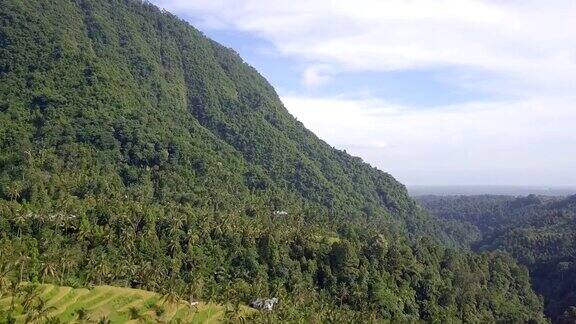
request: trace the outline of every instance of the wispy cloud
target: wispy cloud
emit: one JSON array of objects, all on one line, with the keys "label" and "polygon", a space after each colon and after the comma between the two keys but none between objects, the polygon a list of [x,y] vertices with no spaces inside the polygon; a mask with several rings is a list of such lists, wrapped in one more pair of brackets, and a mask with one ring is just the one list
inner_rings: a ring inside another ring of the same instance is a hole
[{"label": "wispy cloud", "polygon": [[552,183],[568,185],[576,183],[576,173],[572,170],[576,163],[576,134],[573,130],[573,124],[576,119],[575,98],[569,101],[540,98],[518,101],[488,102],[475,102],[463,105],[436,107],[426,110],[392,105],[379,99],[312,98],[289,96],[282,99],[288,109],[308,127],[328,142],[355,155],[363,156],[370,163],[397,176],[401,179],[413,184],[471,184],[505,184],[544,185]]},{"label": "wispy cloud", "polygon": [[310,66],[305,69],[303,76],[303,82],[306,86],[311,87],[317,87],[323,85],[331,81],[330,71],[326,71],[326,68],[321,66]]},{"label": "wispy cloud", "polygon": [[279,1],[250,0],[240,1],[212,0],[207,1],[159,0],[158,4],[171,10],[190,12],[212,27],[237,29],[254,33],[269,41],[283,54],[300,57],[313,65],[321,63],[337,71],[383,71],[453,66],[499,74],[499,79],[510,78],[509,83],[537,84],[542,87],[576,89],[576,47],[574,43],[576,36],[576,2],[569,0],[540,1],[410,0],[309,1],[305,0]]}]

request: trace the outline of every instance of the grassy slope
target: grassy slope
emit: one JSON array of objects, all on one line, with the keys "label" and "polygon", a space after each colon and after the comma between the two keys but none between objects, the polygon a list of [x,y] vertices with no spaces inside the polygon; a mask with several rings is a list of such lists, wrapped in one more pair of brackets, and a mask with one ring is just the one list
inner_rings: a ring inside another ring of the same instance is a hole
[{"label": "grassy slope", "polygon": [[[161,300],[162,296],[153,292],[135,289],[110,286],[98,286],[90,289],[82,288],[77,289],[68,287],[43,284],[37,286],[38,295],[45,301],[50,309],[49,316],[58,318],[63,322],[70,322],[76,318],[76,310],[83,308],[87,310],[91,321],[97,321],[105,316],[113,323],[138,322],[130,319],[130,308],[135,307],[143,317],[146,322],[162,322],[207,323],[220,322],[225,315],[226,307],[220,304],[200,302],[194,309],[190,308],[186,302],[175,304],[165,303]],[[0,301],[0,312],[9,310],[11,302],[11,296],[4,296]],[[165,311],[161,316],[157,316],[154,307],[156,305],[161,306]],[[248,315],[252,310],[245,306],[240,308],[240,315]],[[20,315],[16,317],[18,323],[23,323],[26,316]],[[16,313],[22,313],[22,308],[17,301]]]}]

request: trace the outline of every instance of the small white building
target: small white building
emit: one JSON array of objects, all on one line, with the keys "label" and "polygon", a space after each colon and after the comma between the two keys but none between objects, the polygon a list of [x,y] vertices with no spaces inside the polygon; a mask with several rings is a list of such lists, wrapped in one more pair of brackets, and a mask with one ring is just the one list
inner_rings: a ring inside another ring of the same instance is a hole
[{"label": "small white building", "polygon": [[276,297],[270,299],[258,298],[250,303],[250,305],[254,308],[271,312],[276,304],[280,301]]}]

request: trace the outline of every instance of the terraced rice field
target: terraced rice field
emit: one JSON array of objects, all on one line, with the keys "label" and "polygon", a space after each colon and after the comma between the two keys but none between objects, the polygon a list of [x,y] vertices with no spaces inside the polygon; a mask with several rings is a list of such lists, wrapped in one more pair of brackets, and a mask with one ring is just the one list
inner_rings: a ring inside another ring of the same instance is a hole
[{"label": "terraced rice field", "polygon": [[[49,310],[48,317],[58,318],[64,324],[78,319],[78,310],[85,311],[90,322],[97,322],[102,319],[107,319],[112,323],[140,323],[144,322],[153,323],[159,322],[168,323],[218,323],[224,319],[225,307],[219,304],[201,302],[194,307],[190,307],[186,302],[172,303],[164,302],[159,294],[142,290],[109,286],[99,286],[89,289],[84,288],[76,289],[69,287],[44,284],[38,286],[36,291],[40,298],[46,302],[46,306]],[[4,296],[0,301],[0,311],[7,311],[11,306],[11,296]],[[17,305],[14,314],[22,314],[24,310],[21,305]],[[16,316],[17,323],[25,323],[25,315]],[[252,309],[242,306],[241,313],[246,315],[250,313]]]}]

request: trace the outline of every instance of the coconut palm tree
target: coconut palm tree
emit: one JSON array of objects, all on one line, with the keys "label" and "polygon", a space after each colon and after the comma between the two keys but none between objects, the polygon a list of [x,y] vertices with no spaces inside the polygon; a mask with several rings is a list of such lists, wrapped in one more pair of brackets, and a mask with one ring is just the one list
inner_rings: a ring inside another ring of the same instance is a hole
[{"label": "coconut palm tree", "polygon": [[104,253],[99,254],[101,255],[90,257],[88,264],[90,265],[89,280],[93,282],[95,281],[98,285],[102,284],[103,279],[109,279],[111,272],[110,266],[109,268],[108,262]]},{"label": "coconut palm tree", "polygon": [[19,282],[22,282],[23,280],[24,271],[25,267],[30,259],[31,258],[26,255],[26,252],[22,251],[21,250],[18,258],[16,262],[17,265],[19,265]]},{"label": "coconut palm tree", "polygon": [[76,316],[77,322],[81,322],[80,323],[84,322],[88,322],[90,319],[89,312],[87,309],[83,308],[79,308],[74,312]]},{"label": "coconut palm tree", "polygon": [[21,286],[20,293],[22,295],[22,299],[21,304],[25,310],[30,309],[32,309],[34,305],[40,297],[39,298],[40,293],[36,286],[31,284],[27,284],[29,285],[25,285]]},{"label": "coconut palm tree", "polygon": [[11,312],[14,310],[15,306],[15,300],[19,292],[19,282],[18,282],[14,280],[10,282],[11,303],[10,312]]},{"label": "coconut palm tree", "polygon": [[58,317],[54,316],[49,316],[45,319],[44,324],[61,324],[62,322]]},{"label": "coconut palm tree", "polygon": [[10,280],[9,278],[12,271],[11,270],[10,266],[7,264],[4,264],[0,265],[0,300],[4,293],[8,292],[10,284]]},{"label": "coconut palm tree", "polygon": [[189,304],[190,308],[195,308],[194,304],[197,304],[197,300],[196,302],[194,295],[195,296],[201,292],[203,288],[203,280],[200,278],[193,283],[189,284],[187,290],[188,295],[189,299]]},{"label": "coconut palm tree", "polygon": [[162,303],[163,304],[167,303],[172,304],[177,304],[181,302],[180,296],[179,295],[173,287],[172,285],[171,285],[166,293],[161,297]]},{"label": "coconut palm tree", "polygon": [[17,212],[13,219],[18,229],[17,234],[18,238],[21,238],[22,234],[22,229],[26,223],[27,219],[26,215],[23,214],[23,212]]},{"label": "coconut palm tree", "polygon": [[48,316],[52,311],[56,309],[54,306],[50,306],[46,305],[46,301],[39,297],[37,297],[35,306],[31,308],[26,317],[25,322],[28,323],[47,323],[51,318],[50,322],[54,323],[54,319],[53,319]]},{"label": "coconut palm tree", "polygon": [[57,268],[56,262],[52,261],[53,260],[50,260],[42,262],[41,277],[42,283],[44,283],[45,278],[48,276],[52,277],[50,278],[55,278],[56,276],[56,266]]},{"label": "coconut palm tree", "polygon": [[130,319],[139,322],[144,322],[146,321],[146,317],[144,314],[140,313],[140,311],[138,308],[134,307],[130,307],[128,310],[128,314]]},{"label": "coconut palm tree", "polygon": [[21,181],[12,181],[7,187],[7,191],[8,195],[12,201],[18,200],[23,189],[23,185]]}]

